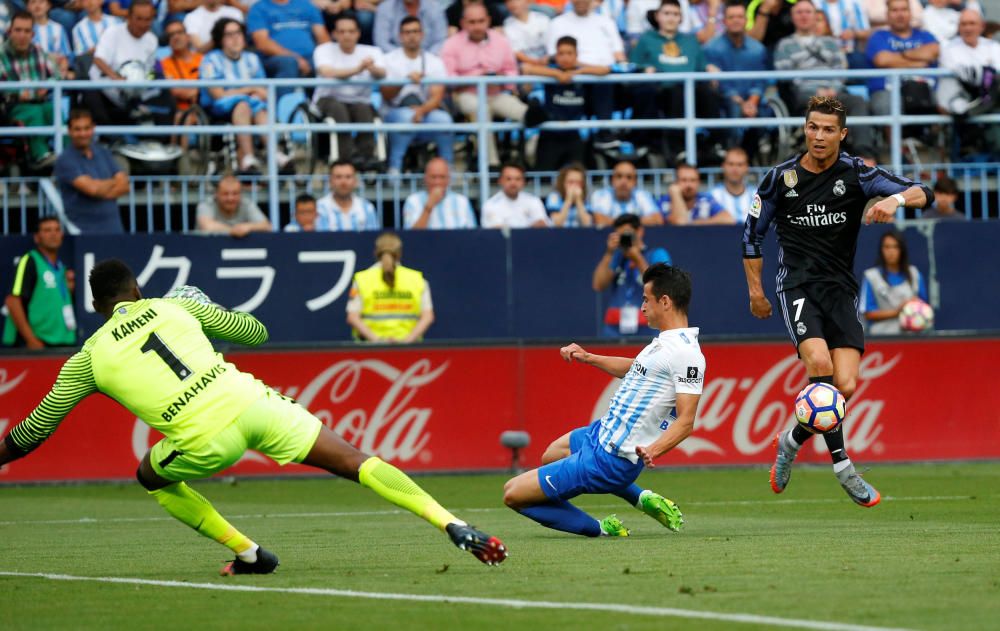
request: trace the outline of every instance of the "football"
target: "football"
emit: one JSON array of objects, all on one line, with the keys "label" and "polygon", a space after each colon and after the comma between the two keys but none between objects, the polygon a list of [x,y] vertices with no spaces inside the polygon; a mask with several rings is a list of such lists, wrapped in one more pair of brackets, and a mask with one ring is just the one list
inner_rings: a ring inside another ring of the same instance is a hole
[{"label": "football", "polygon": [[834,386],[824,383],[810,383],[797,395],[794,408],[796,420],[809,431],[815,433],[825,433],[835,429],[841,424],[846,414],[846,401],[842,394]]},{"label": "football", "polygon": [[918,332],[927,330],[932,326],[934,319],[934,312],[931,306],[918,298],[913,298],[904,304],[898,316],[900,325],[903,330],[911,332]]}]

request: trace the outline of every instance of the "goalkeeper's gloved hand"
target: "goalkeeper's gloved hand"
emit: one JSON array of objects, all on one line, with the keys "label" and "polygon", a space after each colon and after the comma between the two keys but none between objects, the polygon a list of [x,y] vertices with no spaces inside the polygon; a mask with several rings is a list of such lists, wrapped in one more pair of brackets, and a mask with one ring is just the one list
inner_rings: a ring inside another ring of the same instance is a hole
[{"label": "goalkeeper's gloved hand", "polygon": [[211,300],[205,293],[196,286],[182,285],[172,289],[165,294],[163,298],[181,298],[195,301],[201,304],[214,306],[214,307],[225,310],[225,308]]}]

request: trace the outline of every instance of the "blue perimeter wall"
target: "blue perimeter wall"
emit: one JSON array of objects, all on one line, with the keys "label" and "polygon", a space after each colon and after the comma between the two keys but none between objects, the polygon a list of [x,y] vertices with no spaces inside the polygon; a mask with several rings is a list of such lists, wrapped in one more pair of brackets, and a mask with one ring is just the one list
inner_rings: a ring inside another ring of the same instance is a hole
[{"label": "blue perimeter wall", "polygon": [[[125,260],[140,275],[158,249],[161,261],[172,257],[172,266],[153,267],[143,290],[146,296],[160,296],[178,280],[179,269],[188,268],[186,283],[199,286],[218,302],[230,307],[245,303],[258,293],[263,277],[273,273],[272,286],[253,312],[267,325],[275,342],[343,341],[350,338],[345,319],[348,275],[373,263],[373,233],[324,233],[320,234],[255,234],[245,239],[186,235],[82,236],[67,240],[62,257],[77,270],[76,305],[83,334],[89,335],[101,324],[99,317],[83,309],[86,263],[114,256]],[[598,335],[603,307],[601,298],[590,289],[592,272],[605,247],[607,231],[542,229],[513,231],[507,239],[498,231],[404,232],[404,264],[422,270],[431,285],[436,318],[427,339],[584,338]],[[645,243],[667,248],[676,264],[690,271],[695,284],[690,319],[706,335],[786,335],[779,316],[761,322],[750,316],[741,255],[741,226],[647,228]],[[937,223],[933,235],[941,300],[935,327],[939,330],[1000,330],[1000,222]],[[31,246],[31,237],[0,238],[0,283],[8,292],[13,279],[13,260]],[[879,238],[886,226],[863,227],[855,260],[858,274],[873,263]],[[928,239],[914,227],[905,231],[912,261],[926,275],[929,261]],[[765,246],[765,288],[773,294],[777,252],[772,232]],[[312,311],[305,303],[332,290],[340,279],[342,284],[336,299]],[[309,262],[309,258],[334,259],[326,262]]]}]

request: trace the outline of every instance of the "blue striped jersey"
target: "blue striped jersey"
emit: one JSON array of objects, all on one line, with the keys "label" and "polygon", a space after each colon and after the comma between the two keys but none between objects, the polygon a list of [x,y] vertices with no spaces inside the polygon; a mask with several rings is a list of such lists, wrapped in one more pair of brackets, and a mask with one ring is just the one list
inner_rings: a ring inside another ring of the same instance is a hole
[{"label": "blue striped jersey", "polygon": [[[215,49],[205,54],[199,68],[199,78],[204,79],[237,79],[244,80],[254,78],[265,78],[263,67],[259,57],[254,52],[244,51],[238,59],[233,59],[225,55],[221,49]],[[200,93],[200,101],[203,106],[209,106],[213,101],[207,88],[201,88]]]},{"label": "blue striped jersey", "polygon": [[711,196],[731,215],[741,224],[745,221],[751,204],[753,199],[753,192],[749,186],[745,187],[743,193],[739,195],[733,195],[726,188],[724,184],[720,183],[713,187],[710,191]]},{"label": "blue striped jersey", "polygon": [[[351,231],[380,230],[382,226],[379,220],[373,204],[369,201],[357,195],[352,195],[352,205],[349,211],[345,213],[336,203],[331,192],[317,200],[318,219],[321,218],[325,220],[326,231]],[[320,229],[318,221],[316,230]]]},{"label": "blue striped jersey", "polygon": [[46,24],[43,25],[35,23],[34,28],[34,33],[32,41],[40,47],[44,52],[54,55],[61,55],[72,61],[74,56],[70,46],[69,38],[64,28],[57,22],[51,20]]},{"label": "blue striped jersey", "polygon": [[[550,216],[561,211],[564,201],[563,197],[557,191],[553,191],[545,198],[545,207],[546,211]],[[562,227],[581,227],[581,225],[576,205],[571,205],[567,213],[567,218]],[[585,204],[585,208],[589,211],[590,209],[589,205]]]},{"label": "blue striped jersey", "polygon": [[[441,202],[432,209],[430,220],[427,229],[459,229],[476,228],[478,224],[469,199],[463,195],[449,191]],[[411,228],[419,218],[428,199],[428,193],[424,191],[419,191],[408,196],[404,203],[403,212],[404,228]]]},{"label": "blue striped jersey", "polygon": [[695,327],[664,330],[639,353],[612,398],[608,410],[600,420],[601,427],[598,434],[598,443],[606,451],[635,463],[639,460],[634,448],[648,445],[657,439],[676,418],[676,402],[678,394],[701,395],[704,383],[706,363],[698,341],[699,329]]},{"label": "blue striped jersey", "polygon": [[93,50],[96,46],[101,34],[109,27],[116,24],[121,23],[121,21],[118,17],[106,14],[102,14],[100,21],[96,22],[92,21],[89,17],[85,17],[76,24],[72,30],[73,52],[78,56]]},{"label": "blue striped jersey", "polygon": [[652,215],[658,215],[660,210],[658,205],[650,193],[641,189],[634,189],[629,199],[624,201],[618,200],[615,195],[614,191],[610,186],[595,191],[591,194],[589,207],[591,212],[601,214],[613,219],[624,214],[635,214],[641,218]]}]

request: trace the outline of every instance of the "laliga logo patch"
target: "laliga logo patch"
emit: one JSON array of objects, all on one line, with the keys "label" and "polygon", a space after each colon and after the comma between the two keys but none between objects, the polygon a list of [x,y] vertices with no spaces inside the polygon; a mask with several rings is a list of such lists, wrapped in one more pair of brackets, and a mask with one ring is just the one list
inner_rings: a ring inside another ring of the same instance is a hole
[{"label": "laliga logo patch", "polygon": [[785,184],[788,188],[794,188],[798,182],[797,173],[794,169],[785,170],[782,174],[783,180]]},{"label": "laliga logo patch", "polygon": [[759,194],[755,194],[749,211],[749,215],[756,218],[760,217],[762,202]]},{"label": "laliga logo patch", "polygon": [[798,322],[796,326],[796,331],[799,336],[801,336],[805,334],[807,330],[807,327],[804,322]]},{"label": "laliga logo patch", "polygon": [[833,193],[838,196],[843,196],[846,192],[846,187],[843,181],[839,179],[835,182],[833,189]]}]

